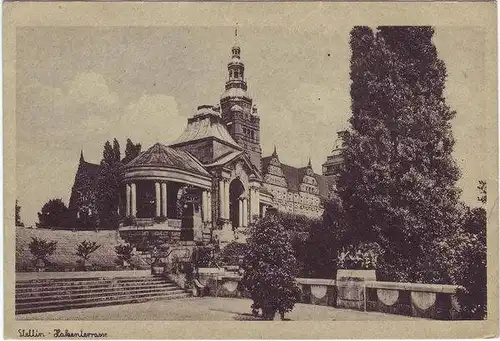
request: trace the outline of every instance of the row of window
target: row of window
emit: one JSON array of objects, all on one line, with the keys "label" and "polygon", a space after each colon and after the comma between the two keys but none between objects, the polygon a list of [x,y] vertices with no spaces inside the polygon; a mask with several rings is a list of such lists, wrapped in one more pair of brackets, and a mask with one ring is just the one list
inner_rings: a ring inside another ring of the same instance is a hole
[{"label": "row of window", "polygon": [[243,72],[240,73],[239,70],[231,70],[229,71],[230,75],[230,78],[236,78],[236,79],[240,77],[240,74],[242,78],[243,76]]},{"label": "row of window", "polygon": [[245,136],[251,138],[251,139],[255,139],[255,131],[252,130],[247,128],[243,127],[243,132]]}]

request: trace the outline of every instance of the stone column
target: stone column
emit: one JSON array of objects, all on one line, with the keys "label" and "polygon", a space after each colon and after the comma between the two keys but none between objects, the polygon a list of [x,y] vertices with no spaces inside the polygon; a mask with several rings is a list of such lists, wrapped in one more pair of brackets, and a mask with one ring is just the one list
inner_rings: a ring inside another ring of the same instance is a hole
[{"label": "stone column", "polygon": [[220,180],[219,183],[219,204],[220,212],[219,214],[220,218],[225,218],[225,204],[224,200],[225,196],[224,197],[225,189],[224,181]]},{"label": "stone column", "polygon": [[262,216],[263,218],[266,214],[267,209],[267,205],[263,205],[262,210]]},{"label": "stone column", "polygon": [[162,183],[161,185],[161,189],[162,207],[162,217],[163,215],[166,219],[167,217],[167,185],[166,183]]},{"label": "stone column", "polygon": [[257,189],[255,188],[251,188],[250,195],[250,217],[249,221],[253,223],[254,217],[255,215],[259,215],[260,211],[259,198],[258,199],[259,194]]},{"label": "stone column", "polygon": [[242,227],[243,225],[243,201],[244,200],[240,199],[238,201],[239,206],[238,219],[238,227]]},{"label": "stone column", "polygon": [[208,197],[207,192],[205,189],[202,193],[202,208],[203,222],[207,222],[208,220]]},{"label": "stone column", "polygon": [[132,216],[131,215],[131,185],[127,183],[126,186],[126,217]]},{"label": "stone column", "polygon": [[212,202],[211,191],[207,192],[207,212],[208,222],[211,222],[212,220]]},{"label": "stone column", "polygon": [[159,217],[161,214],[161,194],[160,183],[156,182],[155,183],[155,195],[156,213],[156,217]]},{"label": "stone column", "polygon": [[226,219],[229,219],[229,210],[230,212],[229,206],[230,202],[229,191],[229,182],[227,181],[224,182],[225,190],[224,195],[225,211],[225,215]]},{"label": "stone column", "polygon": [[135,217],[137,212],[136,207],[136,185],[135,183],[131,183],[131,216],[133,216]]},{"label": "stone column", "polygon": [[243,206],[242,222],[243,220],[242,226],[245,227],[248,225],[248,200],[245,196],[242,201],[243,203],[242,208]]}]

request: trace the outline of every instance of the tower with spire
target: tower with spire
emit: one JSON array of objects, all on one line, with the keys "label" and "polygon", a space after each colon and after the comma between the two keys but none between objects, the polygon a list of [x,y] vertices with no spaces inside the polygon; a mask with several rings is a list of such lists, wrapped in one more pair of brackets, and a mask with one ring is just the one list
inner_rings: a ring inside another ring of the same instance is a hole
[{"label": "tower with spire", "polygon": [[261,172],[261,156],[262,152],[260,142],[260,119],[257,112],[257,108],[253,103],[252,99],[247,92],[247,83],[245,77],[245,66],[241,59],[241,50],[237,41],[237,27],[235,30],[235,43],[231,50],[231,59],[228,65],[228,77],[225,86],[225,90],[221,96],[220,103],[220,108],[222,120],[226,126],[228,131],[235,141],[244,149],[253,165]]}]

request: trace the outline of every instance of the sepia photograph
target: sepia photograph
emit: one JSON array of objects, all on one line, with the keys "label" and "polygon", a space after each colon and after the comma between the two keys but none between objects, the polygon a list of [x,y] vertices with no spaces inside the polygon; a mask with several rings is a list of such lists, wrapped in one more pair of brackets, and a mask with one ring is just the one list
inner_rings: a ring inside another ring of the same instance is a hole
[{"label": "sepia photograph", "polygon": [[[157,321],[229,321],[250,329],[268,320],[285,329],[299,321],[360,323],[421,324],[437,321],[474,321],[478,323],[497,317],[498,267],[497,126],[496,95],[496,48],[490,44],[495,23],[495,6],[482,6],[473,24],[404,21],[395,23],[371,20],[364,10],[365,23],[355,20],[328,21],[338,4],[309,3],[306,12],[279,4],[205,4],[206,18],[200,9],[182,17],[195,4],[170,4],[147,24],[96,19],[88,24],[78,16],[73,24],[62,18],[54,25],[37,22],[10,26],[5,46],[13,52],[6,78],[13,81],[6,92],[4,120],[13,130],[4,139],[6,195],[5,203],[6,257],[11,285],[5,285],[6,304],[16,326],[13,338],[129,338],[110,329],[118,321],[153,323]],[[271,10],[281,7],[289,10],[278,23]],[[490,13],[491,28],[477,23],[481,15]],[[67,325],[72,321],[100,321],[105,324]],[[244,338],[267,338],[264,331],[259,336],[244,334]],[[70,13],[70,4],[55,10]],[[230,14],[223,20],[219,18],[226,8]],[[499,333],[498,322],[488,331]]]}]

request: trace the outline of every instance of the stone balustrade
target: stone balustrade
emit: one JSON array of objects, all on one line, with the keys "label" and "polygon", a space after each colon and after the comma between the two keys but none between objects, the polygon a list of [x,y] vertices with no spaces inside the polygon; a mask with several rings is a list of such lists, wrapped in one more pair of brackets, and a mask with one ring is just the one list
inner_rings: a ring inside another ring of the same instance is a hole
[{"label": "stone balustrade", "polygon": [[[337,280],[329,279],[297,278],[297,283],[301,290],[300,303],[330,306],[340,308],[348,308],[366,311],[372,311],[436,319],[460,319],[460,309],[457,294],[460,287],[455,285],[428,284],[389,282],[383,282],[372,280],[350,280],[356,277],[343,277]],[[233,272],[229,272],[222,268],[200,268],[198,275],[200,282],[208,288],[209,295],[220,297],[250,297],[239,284],[241,277]]]},{"label": "stone balustrade", "polygon": [[365,283],[366,297],[366,311],[378,311],[388,313],[406,315],[436,319],[458,319],[460,316],[460,308],[457,295],[460,286],[451,285],[433,284],[405,283],[370,281]]}]

